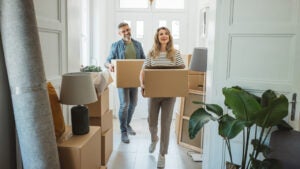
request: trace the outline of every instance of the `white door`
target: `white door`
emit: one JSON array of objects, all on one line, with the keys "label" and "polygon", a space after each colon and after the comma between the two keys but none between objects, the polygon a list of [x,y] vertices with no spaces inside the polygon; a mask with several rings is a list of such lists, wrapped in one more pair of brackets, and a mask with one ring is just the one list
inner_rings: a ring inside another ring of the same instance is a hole
[{"label": "white door", "polygon": [[[173,36],[174,44],[174,48],[179,49],[182,53],[186,53],[187,45],[187,33],[185,30],[187,29],[185,20],[185,10],[179,9],[181,10],[159,9],[152,9],[148,8],[146,9],[124,9],[116,11],[115,26],[113,27],[117,28],[117,25],[121,22],[126,22],[130,25],[131,29],[132,37],[142,43],[145,55],[147,55],[153,45],[155,33],[158,27],[165,26],[170,29]],[[135,112],[134,118],[147,118],[147,99],[142,97],[141,92],[139,92],[138,98],[138,103]],[[118,111],[119,109],[119,99],[114,99],[114,109]],[[175,112],[179,107],[179,102],[177,102],[175,106]],[[112,91],[113,95],[117,96],[117,91]],[[116,35],[116,39],[120,39],[120,36]],[[115,98],[119,97],[114,97]]]},{"label": "white door", "polygon": [[[206,101],[223,104],[222,88],[238,85],[258,95],[267,89],[271,89],[287,96],[291,102],[293,93],[297,94],[295,114],[294,120],[291,120],[291,112],[286,120],[293,126],[295,130],[299,130],[299,115],[300,109],[299,105],[300,85],[299,65],[300,61],[300,8],[299,0],[223,0],[217,1],[216,22],[215,54],[208,59],[213,61],[208,67],[208,71],[213,73],[210,75],[214,80],[207,80],[214,85],[208,87],[209,99]],[[208,154],[203,163],[206,169],[217,169],[224,168],[224,162],[227,158],[225,154],[221,155],[220,150],[225,149],[222,141],[218,135],[216,126],[212,125],[212,127],[205,129],[205,132],[210,134],[209,138],[205,138],[204,147],[204,153]],[[234,162],[239,163],[241,160],[241,137],[239,137],[232,142]]]}]

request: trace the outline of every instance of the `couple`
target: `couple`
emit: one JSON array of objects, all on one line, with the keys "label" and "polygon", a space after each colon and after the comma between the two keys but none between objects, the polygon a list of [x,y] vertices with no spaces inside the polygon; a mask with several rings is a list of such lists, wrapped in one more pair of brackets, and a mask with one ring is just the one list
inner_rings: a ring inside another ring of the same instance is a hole
[{"label": "couple", "polygon": [[[165,155],[168,151],[170,128],[174,106],[176,98],[148,98],[148,122],[151,135],[151,143],[149,147],[149,152],[153,153],[155,150],[157,142],[160,140],[160,153],[158,158],[157,167],[160,168],[164,168],[165,164]],[[144,74],[143,69],[148,68],[152,68],[158,66],[169,66],[181,68],[184,68],[184,64],[179,51],[173,48],[173,39],[168,28],[164,27],[158,28],[154,37],[154,44],[147,57],[140,75],[141,86],[143,90],[143,82]],[[119,29],[119,34],[122,38],[122,39],[112,44],[109,56],[106,61],[105,65],[112,73],[114,70],[114,65],[111,64],[111,59],[146,59],[142,48],[141,43],[131,38],[131,31],[129,25],[126,23],[120,23],[118,27]],[[119,116],[122,142],[129,143],[128,134],[135,135],[136,133],[130,125],[133,113],[137,103],[138,88],[118,88],[120,104]],[[160,108],[161,110],[161,130],[160,139],[157,135],[158,131],[158,118]]]}]

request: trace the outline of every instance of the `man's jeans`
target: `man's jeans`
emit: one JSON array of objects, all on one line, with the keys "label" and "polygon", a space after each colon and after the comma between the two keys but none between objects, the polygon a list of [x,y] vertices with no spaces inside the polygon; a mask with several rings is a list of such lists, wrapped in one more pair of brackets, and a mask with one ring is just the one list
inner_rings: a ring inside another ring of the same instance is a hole
[{"label": "man's jeans", "polygon": [[130,123],[136,106],[137,105],[138,89],[139,88],[118,88],[119,99],[120,103],[119,115],[120,125],[121,132],[127,132],[127,125],[128,127]]}]

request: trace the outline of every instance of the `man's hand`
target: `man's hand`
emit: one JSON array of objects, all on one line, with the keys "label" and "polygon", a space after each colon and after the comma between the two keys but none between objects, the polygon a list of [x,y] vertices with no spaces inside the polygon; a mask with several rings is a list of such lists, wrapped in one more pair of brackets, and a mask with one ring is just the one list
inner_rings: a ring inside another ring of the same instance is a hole
[{"label": "man's hand", "polygon": [[114,65],[113,64],[109,64],[108,67],[110,72],[114,72]]}]

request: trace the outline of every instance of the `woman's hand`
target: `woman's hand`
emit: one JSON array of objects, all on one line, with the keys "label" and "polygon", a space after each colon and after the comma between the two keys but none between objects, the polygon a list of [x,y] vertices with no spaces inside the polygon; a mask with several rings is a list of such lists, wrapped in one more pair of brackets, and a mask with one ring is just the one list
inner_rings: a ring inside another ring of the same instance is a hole
[{"label": "woman's hand", "polygon": [[109,64],[108,67],[110,72],[114,72],[114,65],[113,64]]},{"label": "woman's hand", "polygon": [[144,84],[144,69],[142,69],[140,73],[140,79],[141,93],[144,98],[144,87],[145,89]]}]

